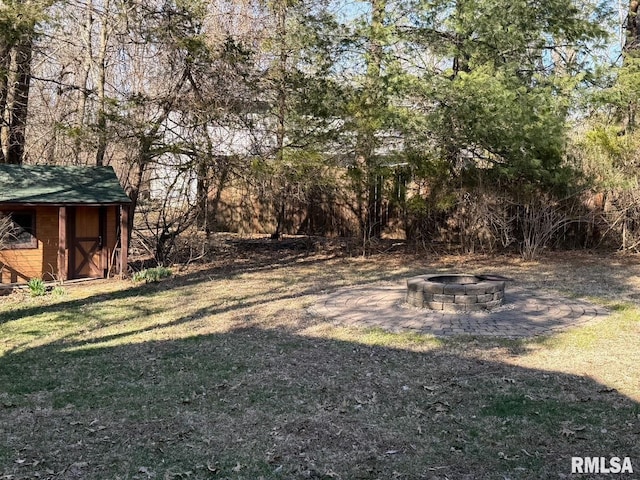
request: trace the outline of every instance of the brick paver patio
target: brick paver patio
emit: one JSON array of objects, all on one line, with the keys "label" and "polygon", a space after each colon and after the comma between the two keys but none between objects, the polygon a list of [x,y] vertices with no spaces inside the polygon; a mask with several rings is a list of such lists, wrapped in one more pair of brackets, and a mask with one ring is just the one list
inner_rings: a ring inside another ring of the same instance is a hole
[{"label": "brick paver patio", "polygon": [[582,300],[566,298],[546,292],[535,291],[513,286],[507,288],[503,305],[489,312],[464,312],[448,313],[412,307],[405,304],[406,282],[392,284],[377,284],[344,288],[321,297],[310,311],[331,321],[336,325],[351,326],[378,327],[392,332],[415,331],[441,336],[461,334],[519,338],[551,334],[565,329],[602,319],[609,315],[610,311]]}]

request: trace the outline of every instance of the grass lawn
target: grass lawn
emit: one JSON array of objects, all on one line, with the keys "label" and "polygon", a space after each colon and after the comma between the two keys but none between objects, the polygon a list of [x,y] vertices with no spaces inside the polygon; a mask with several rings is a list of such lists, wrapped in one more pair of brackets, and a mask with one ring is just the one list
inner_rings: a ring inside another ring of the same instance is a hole
[{"label": "grass lawn", "polygon": [[[67,287],[66,296],[34,298],[13,295],[0,301],[0,479],[260,479],[538,479],[571,478],[571,456],[632,457],[634,475],[606,475],[601,478],[640,478],[640,307],[640,259],[631,257],[555,254],[537,262],[524,262],[514,257],[413,257],[386,255],[365,259],[287,251],[238,255],[183,272],[158,284],[134,285],[128,281],[103,281]],[[320,294],[346,285],[398,279],[426,271],[494,272],[513,277],[520,286],[538,286],[570,296],[585,297],[613,309],[607,320],[555,336],[521,341],[464,337],[438,339],[430,336],[344,328],[330,324],[306,312]]]}]

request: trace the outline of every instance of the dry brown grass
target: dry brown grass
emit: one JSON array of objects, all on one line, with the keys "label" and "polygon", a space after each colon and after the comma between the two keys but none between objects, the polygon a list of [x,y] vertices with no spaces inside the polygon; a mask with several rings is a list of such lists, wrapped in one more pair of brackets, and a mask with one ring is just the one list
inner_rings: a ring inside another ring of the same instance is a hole
[{"label": "dry brown grass", "polygon": [[[564,478],[570,474],[570,456],[630,456],[640,472],[640,398],[638,298],[640,294],[640,264],[635,257],[603,257],[580,254],[550,256],[536,263],[509,257],[439,257],[384,255],[363,259],[290,250],[261,252],[259,248],[245,254],[237,250],[213,263],[190,268],[159,284],[137,286],[119,280],[69,287],[66,297],[38,299],[11,297],[0,303],[0,472],[3,478],[163,479],[168,478],[342,478],[517,479]],[[427,270],[493,272],[513,277],[521,285],[534,285],[571,295],[586,296],[618,310],[606,321],[549,338],[528,341],[470,338],[437,339],[427,336],[335,327],[306,312],[320,294],[344,285],[397,279]]]}]

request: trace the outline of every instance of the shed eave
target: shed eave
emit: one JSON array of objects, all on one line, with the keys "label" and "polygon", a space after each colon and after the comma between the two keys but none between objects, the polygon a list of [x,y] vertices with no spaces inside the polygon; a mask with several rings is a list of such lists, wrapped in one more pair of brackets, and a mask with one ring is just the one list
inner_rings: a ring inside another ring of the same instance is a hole
[{"label": "shed eave", "polygon": [[124,201],[120,202],[89,202],[85,203],[79,202],[30,202],[8,201],[0,201],[0,207],[72,207],[86,206],[89,207],[112,206],[128,205],[132,203],[129,199],[128,203]]}]

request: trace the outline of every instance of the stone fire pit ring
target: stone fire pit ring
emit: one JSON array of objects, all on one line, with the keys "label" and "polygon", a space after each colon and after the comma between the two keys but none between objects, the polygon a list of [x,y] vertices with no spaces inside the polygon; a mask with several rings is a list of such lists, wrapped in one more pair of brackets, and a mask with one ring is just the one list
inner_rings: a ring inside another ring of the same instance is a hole
[{"label": "stone fire pit ring", "polygon": [[414,277],[407,280],[406,302],[414,307],[447,312],[465,312],[490,310],[503,304],[506,279],[502,277],[490,275],[448,274],[441,275],[434,274]]}]

